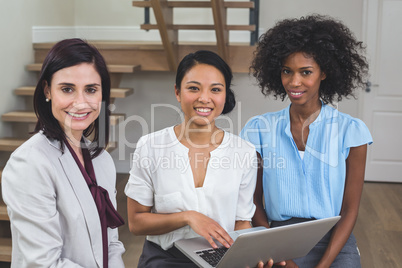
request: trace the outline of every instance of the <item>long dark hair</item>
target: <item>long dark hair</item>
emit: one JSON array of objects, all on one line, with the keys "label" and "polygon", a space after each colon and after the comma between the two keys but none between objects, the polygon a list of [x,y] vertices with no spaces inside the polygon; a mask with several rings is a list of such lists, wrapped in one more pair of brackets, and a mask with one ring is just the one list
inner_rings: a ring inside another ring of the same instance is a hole
[{"label": "long dark hair", "polygon": [[221,114],[226,114],[232,111],[236,104],[234,92],[231,88],[231,83],[233,76],[232,72],[230,68],[226,62],[217,54],[211,51],[205,50],[200,50],[193,53],[186,55],[181,61],[177,69],[176,78],[176,88],[180,91],[181,82],[186,73],[193,67],[198,64],[206,64],[214,67],[220,71],[224,77],[226,86],[226,96],[224,108]]},{"label": "long dark hair", "polygon": [[107,147],[109,139],[110,113],[108,108],[110,103],[110,91],[111,85],[110,78],[105,61],[101,54],[95,47],[80,39],[75,38],[63,40],[55,44],[51,49],[44,60],[39,79],[35,91],[33,101],[34,109],[38,120],[34,132],[42,131],[49,138],[60,141],[62,151],[66,135],[62,128],[52,113],[51,102],[46,102],[46,98],[44,90],[47,85],[50,88],[53,74],[62,69],[84,63],[88,63],[93,64],[101,78],[102,88],[102,100],[101,115],[87,128],[82,132],[85,137],[92,135],[92,143],[89,149],[93,159],[97,156]]}]

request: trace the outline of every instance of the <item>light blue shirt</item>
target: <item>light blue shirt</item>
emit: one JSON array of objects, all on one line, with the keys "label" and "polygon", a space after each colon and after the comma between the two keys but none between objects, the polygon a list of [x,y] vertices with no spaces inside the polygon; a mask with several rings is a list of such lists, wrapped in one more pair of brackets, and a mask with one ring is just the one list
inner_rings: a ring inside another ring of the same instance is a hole
[{"label": "light blue shirt", "polygon": [[252,118],[243,129],[240,136],[256,146],[256,150],[260,153],[264,163],[263,180],[263,186],[265,202],[265,209],[269,220],[282,221],[295,217],[320,219],[339,215],[342,204],[346,173],[346,161],[350,148],[372,143],[372,137],[366,125],[360,120],[323,104],[319,115],[314,122],[310,124],[307,142],[303,159],[301,158],[291,133],[290,126],[289,106],[281,111],[265,114]]}]

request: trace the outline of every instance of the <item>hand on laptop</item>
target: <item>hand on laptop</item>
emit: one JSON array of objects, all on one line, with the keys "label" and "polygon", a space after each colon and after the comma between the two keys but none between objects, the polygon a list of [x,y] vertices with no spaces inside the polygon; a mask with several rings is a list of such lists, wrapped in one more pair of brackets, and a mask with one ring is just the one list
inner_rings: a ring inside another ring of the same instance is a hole
[{"label": "hand on laptop", "polygon": [[233,244],[233,240],[229,235],[217,222],[210,218],[198,212],[194,211],[189,211],[186,213],[191,213],[188,218],[188,225],[198,234],[202,236],[210,243],[213,248],[219,248],[214,241],[213,238],[220,242],[224,246],[228,248]]},{"label": "hand on laptop", "polygon": [[[273,267],[274,263],[272,259],[270,259],[264,267],[264,264],[261,260],[258,264],[257,268],[269,268]],[[283,261],[279,263],[275,263],[275,267],[283,267],[281,266],[285,267],[287,262]]]}]

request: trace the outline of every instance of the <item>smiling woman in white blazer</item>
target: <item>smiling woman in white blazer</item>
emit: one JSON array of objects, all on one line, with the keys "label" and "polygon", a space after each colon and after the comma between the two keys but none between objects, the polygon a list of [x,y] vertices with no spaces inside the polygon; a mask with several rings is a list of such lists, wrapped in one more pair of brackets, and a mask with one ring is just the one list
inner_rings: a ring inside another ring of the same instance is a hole
[{"label": "smiling woman in white blazer", "polygon": [[51,49],[44,62],[34,97],[34,106],[38,119],[34,135],[12,154],[4,170],[2,178],[2,193],[9,214],[12,234],[12,267],[109,267],[113,268],[124,267],[121,255],[125,252],[123,245],[118,239],[117,227],[125,223],[116,211],[115,187],[116,173],[112,158],[105,150],[109,136],[109,113],[107,109],[110,99],[110,80],[106,65],[98,50],[80,39],[67,39],[59,42]]}]

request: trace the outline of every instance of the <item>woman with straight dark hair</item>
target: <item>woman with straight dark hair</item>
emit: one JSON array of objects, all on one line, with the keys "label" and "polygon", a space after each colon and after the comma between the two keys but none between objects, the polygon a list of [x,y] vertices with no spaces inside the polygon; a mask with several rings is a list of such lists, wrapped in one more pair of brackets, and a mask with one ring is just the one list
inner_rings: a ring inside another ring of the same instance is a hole
[{"label": "woman with straight dark hair", "polygon": [[[175,88],[175,94],[184,115],[182,123],[144,136],[140,139],[133,157],[133,164],[125,191],[128,197],[128,214],[130,231],[136,235],[148,235],[137,267],[198,267],[172,244],[180,239],[202,236],[210,243],[212,248],[217,248],[216,240],[226,247],[230,247],[233,241],[227,232],[251,227],[250,223],[255,210],[253,201],[257,172],[257,160],[255,147],[240,138],[217,127],[214,121],[219,115],[229,113],[235,106],[235,97],[231,88],[232,72],[228,65],[216,54],[210,51],[197,51],[184,57],[178,67]],[[246,164],[236,164],[236,160]],[[272,266],[272,260],[266,266]],[[260,261],[259,268],[264,265]]]},{"label": "woman with straight dark hair", "polygon": [[125,223],[116,210],[115,188],[116,172],[112,157],[105,151],[109,137],[109,124],[110,78],[104,59],[96,48],[81,39],[67,39],[56,43],[45,58],[34,95],[34,107],[38,120],[35,130],[36,134],[13,152],[4,170],[2,177],[2,194],[9,213],[12,236],[12,267],[124,267],[121,255],[125,252],[123,245],[118,239],[117,227]]}]

